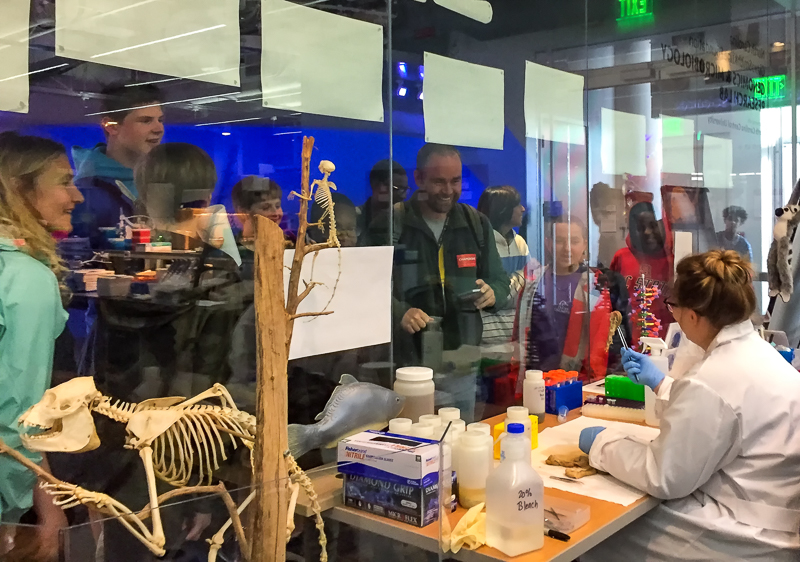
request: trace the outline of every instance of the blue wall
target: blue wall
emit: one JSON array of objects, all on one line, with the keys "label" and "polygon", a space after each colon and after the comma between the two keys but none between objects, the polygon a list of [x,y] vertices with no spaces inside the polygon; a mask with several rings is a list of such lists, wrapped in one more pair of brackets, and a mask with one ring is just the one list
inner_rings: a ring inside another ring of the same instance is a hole
[{"label": "blue wall", "polygon": [[[300,155],[303,135],[315,136],[315,148],[311,171],[312,179],[320,176],[314,166],[321,159],[331,160],[338,166],[332,177],[340,192],[351,198],[356,205],[362,204],[370,194],[368,175],[374,163],[389,156],[388,127],[382,132],[349,129],[285,128],[246,126],[230,127],[200,127],[167,123],[164,142],[187,142],[201,147],[211,155],[216,165],[219,179],[213,200],[230,206],[230,189],[241,177],[252,174],[271,177],[283,187],[285,212],[296,213],[297,203],[285,200],[290,191],[298,189],[300,178]],[[524,148],[510,132],[506,130],[504,151],[466,148],[462,150],[465,167],[465,184],[461,201],[474,206],[486,185],[509,184],[519,189],[525,199],[526,164]],[[21,132],[46,136],[69,146],[91,147],[104,140],[99,126],[40,126],[28,128]],[[407,169],[412,187],[417,150],[423,145],[422,130],[393,135],[394,159]],[[223,132],[232,133],[226,137]]]}]

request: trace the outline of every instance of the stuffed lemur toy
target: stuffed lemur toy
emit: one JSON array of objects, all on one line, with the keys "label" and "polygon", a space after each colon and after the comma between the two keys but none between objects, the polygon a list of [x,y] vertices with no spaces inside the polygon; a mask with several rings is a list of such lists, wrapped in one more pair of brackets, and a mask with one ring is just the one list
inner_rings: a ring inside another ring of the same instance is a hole
[{"label": "stuffed lemur toy", "polygon": [[775,211],[777,220],[773,230],[773,241],[769,250],[767,263],[769,291],[769,296],[774,297],[779,295],[784,302],[789,302],[793,289],[793,280],[791,264],[792,252],[792,243],[791,238],[795,229],[800,222],[800,205],[788,205]]}]

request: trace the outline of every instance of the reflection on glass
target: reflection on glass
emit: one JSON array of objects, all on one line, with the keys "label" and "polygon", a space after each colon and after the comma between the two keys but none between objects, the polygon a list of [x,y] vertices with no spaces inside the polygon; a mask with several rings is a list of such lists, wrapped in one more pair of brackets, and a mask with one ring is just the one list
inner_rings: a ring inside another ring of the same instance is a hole
[{"label": "reflection on glass", "polygon": [[[466,204],[459,203],[462,187],[462,160],[458,150],[449,145],[427,144],[418,151],[415,178],[418,190],[408,201],[394,206],[393,237],[397,251],[394,270],[394,282],[395,362],[401,366],[422,364],[423,337],[434,317],[441,318],[443,348],[441,369],[435,373],[434,381],[438,390],[442,391],[440,406],[460,407],[464,420],[474,420],[477,377],[483,328],[480,309],[492,309],[508,300],[509,282],[494,243],[494,231],[488,219]],[[389,225],[387,215],[383,223],[373,226],[372,239],[378,242],[385,240]]]},{"label": "reflection on glass", "polygon": [[673,269],[673,260],[672,251],[663,221],[657,219],[653,205],[646,202],[639,202],[632,207],[629,216],[629,232],[627,240],[627,247],[620,249],[613,258],[610,268],[624,278],[632,303],[630,320],[633,336],[630,342],[631,346],[638,346],[639,339],[645,327],[639,317],[640,311],[633,304],[637,291],[653,287],[659,290],[661,294],[650,307],[650,310],[660,322],[659,337],[665,337],[667,328],[673,320],[664,302],[664,291],[672,279]]},{"label": "reflection on glass", "polygon": [[738,229],[747,221],[748,215],[746,210],[739,206],[732,205],[723,210],[722,215],[725,228],[723,231],[717,232],[717,241],[722,249],[736,251],[744,258],[751,262],[753,261],[753,255],[750,243]]}]

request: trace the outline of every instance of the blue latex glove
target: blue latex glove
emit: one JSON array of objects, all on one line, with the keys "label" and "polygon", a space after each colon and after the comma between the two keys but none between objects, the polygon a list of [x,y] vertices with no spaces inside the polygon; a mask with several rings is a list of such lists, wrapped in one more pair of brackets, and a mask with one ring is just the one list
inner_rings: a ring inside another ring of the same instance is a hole
[{"label": "blue latex glove", "polygon": [[597,426],[583,429],[581,432],[579,439],[579,447],[584,453],[589,454],[594,441],[599,433],[607,428]]},{"label": "blue latex glove", "polygon": [[630,349],[624,349],[622,356],[622,363],[628,377],[633,381],[639,384],[643,384],[648,386],[654,390],[661,382],[665,378],[665,374],[658,369],[652,361],[649,356],[636,352]]}]

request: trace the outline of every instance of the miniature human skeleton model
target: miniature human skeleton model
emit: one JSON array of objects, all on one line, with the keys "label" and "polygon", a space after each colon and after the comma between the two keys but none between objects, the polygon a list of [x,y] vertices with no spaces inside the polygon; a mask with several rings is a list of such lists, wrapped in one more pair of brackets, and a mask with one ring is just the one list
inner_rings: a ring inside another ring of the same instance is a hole
[{"label": "miniature human skeleton model", "polygon": [[[335,166],[332,161],[322,160],[318,168],[323,175],[322,179],[314,180],[311,184],[308,196],[304,196],[294,191],[290,193],[289,198],[298,197],[307,201],[313,200],[324,210],[318,221],[307,226],[317,226],[321,232],[325,233],[325,219],[329,218],[329,226],[327,243],[329,247],[336,247],[339,251],[339,268],[341,272],[341,246],[338,238],[334,210],[335,204],[333,200],[331,190],[337,190],[336,185],[327,178],[335,171]],[[338,274],[332,290],[331,297],[323,308],[322,313],[326,312],[332,301],[339,282],[340,277]],[[311,274],[313,278],[313,261]]]},{"label": "miniature human skeleton model", "polygon": [[[331,190],[337,190],[336,184],[328,180],[331,173],[335,171],[335,165],[330,161],[326,160],[322,160],[319,165],[319,169],[323,176],[322,180],[314,180],[311,185],[310,192],[308,197],[294,191],[290,193],[289,198],[298,197],[310,201],[312,199],[323,209],[323,213],[317,223],[312,223],[307,226],[317,226],[324,234],[325,228],[324,220],[329,217],[330,226],[328,236],[328,241],[332,246],[341,247],[337,235],[334,211],[335,205],[332,196]],[[313,190],[316,186],[316,192]]]}]

